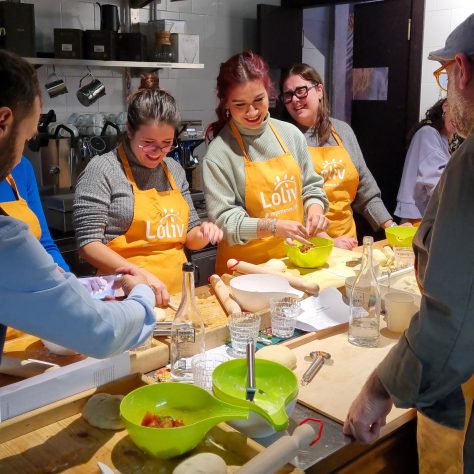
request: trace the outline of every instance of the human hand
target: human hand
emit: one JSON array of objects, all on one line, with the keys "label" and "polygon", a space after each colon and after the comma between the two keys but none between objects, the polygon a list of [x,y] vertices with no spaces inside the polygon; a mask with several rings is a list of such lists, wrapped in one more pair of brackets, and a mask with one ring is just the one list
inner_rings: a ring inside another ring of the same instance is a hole
[{"label": "human hand", "polygon": [[107,286],[107,282],[102,276],[93,277],[83,278],[78,279],[79,283],[92,295],[99,292],[103,291]]},{"label": "human hand", "polygon": [[147,283],[151,288],[155,294],[156,306],[160,306],[167,307],[170,299],[170,296],[167,289],[165,284],[158,278],[150,272],[142,268],[139,268],[139,271],[146,277]]},{"label": "human hand", "polygon": [[305,227],[300,223],[296,221],[278,219],[276,225],[276,230],[275,235],[283,239],[286,239],[289,244],[293,245],[292,241],[296,240],[307,245],[313,245],[307,240],[309,236],[307,232]]},{"label": "human hand", "polygon": [[379,437],[381,428],[386,424],[386,417],[391,410],[393,403],[390,397],[383,387],[374,371],[367,381],[359,394],[352,403],[343,426],[343,433],[353,437],[358,441],[364,443],[372,443]]},{"label": "human hand", "polygon": [[320,232],[324,232],[328,228],[329,224],[329,220],[324,216],[322,207],[316,204],[310,206],[307,210],[306,229],[308,236],[313,236]]},{"label": "human hand", "polygon": [[352,237],[346,236],[340,236],[342,237],[337,237],[333,239],[335,247],[344,249],[351,250],[358,245],[358,244],[357,240]]},{"label": "human hand", "polygon": [[211,222],[205,221],[200,226],[199,233],[200,238],[207,238],[209,242],[214,245],[221,241],[223,238],[223,232],[218,226]]},{"label": "human hand", "polygon": [[115,279],[113,286],[114,289],[121,288],[123,289],[125,295],[127,295],[132,291],[135,286],[139,284],[143,284],[148,285],[148,281],[146,276],[139,270],[141,269],[131,266],[121,267],[116,269],[116,273],[121,275]]}]

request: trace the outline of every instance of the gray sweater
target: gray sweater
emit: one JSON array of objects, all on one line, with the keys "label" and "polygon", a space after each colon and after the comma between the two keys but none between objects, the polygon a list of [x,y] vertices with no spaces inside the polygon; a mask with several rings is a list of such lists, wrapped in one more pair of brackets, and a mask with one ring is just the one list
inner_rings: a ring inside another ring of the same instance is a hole
[{"label": "gray sweater", "polygon": [[[248,215],[245,204],[245,180],[244,160],[241,149],[227,124],[209,145],[203,164],[203,174],[204,190],[209,217],[223,230],[227,241],[230,245],[244,244],[257,238],[257,223],[259,219]],[[305,209],[314,204],[319,204],[327,212],[328,204],[326,195],[322,188],[323,178],[314,172],[304,136],[294,125],[267,117],[261,127],[255,130],[244,128],[236,124],[242,136],[243,142],[251,161],[266,161],[283,154],[281,146],[268,124],[270,119],[289,151],[299,164],[302,176],[302,195]]]},{"label": "gray sweater", "polygon": [[[360,214],[361,213],[375,231],[386,221],[392,219],[381,198],[381,192],[374,178],[366,164],[356,137],[351,127],[346,123],[336,119],[332,118],[330,119],[334,129],[341,139],[344,146],[348,152],[359,174],[359,183],[355,199],[352,205],[353,209]],[[300,128],[305,135],[308,146],[319,146],[318,137],[312,137],[312,128]],[[337,143],[331,134],[329,140],[322,146],[336,146]]]},{"label": "gray sweater", "polygon": [[[79,177],[76,187],[73,208],[73,221],[77,242],[79,248],[93,241],[99,241],[106,244],[115,238],[126,233],[130,226],[133,219],[134,197],[131,185],[128,181],[116,149],[103,155],[94,157]],[[124,145],[131,169],[139,189],[145,190],[154,188],[161,192],[171,190],[170,184],[161,165],[154,169],[143,167],[137,161],[126,142]],[[171,158],[165,156],[165,162],[176,183],[178,188],[190,207],[190,213],[188,225],[188,231],[201,223],[193,204],[184,170],[178,162]]]}]

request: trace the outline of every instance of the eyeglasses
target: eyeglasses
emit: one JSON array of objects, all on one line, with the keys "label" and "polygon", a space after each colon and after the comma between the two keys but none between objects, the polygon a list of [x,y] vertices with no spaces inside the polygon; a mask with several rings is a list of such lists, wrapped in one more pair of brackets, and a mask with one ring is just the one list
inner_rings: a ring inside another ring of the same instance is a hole
[{"label": "eyeglasses", "polygon": [[455,59],[451,59],[439,68],[433,72],[433,74],[436,80],[438,85],[443,91],[447,91],[448,83],[448,75],[446,69],[446,68],[455,63]]},{"label": "eyeglasses", "polygon": [[169,153],[174,150],[178,148],[178,147],[172,144],[161,147],[158,145],[150,143],[151,144],[146,144],[138,145],[138,148],[142,149],[145,153],[149,154],[153,154],[157,155],[165,153]]},{"label": "eyeglasses", "polygon": [[294,91],[288,90],[290,91],[283,92],[279,97],[285,105],[291,103],[293,96],[295,96],[299,99],[307,98],[309,90],[319,85],[318,83],[308,86],[304,86],[296,87]]}]

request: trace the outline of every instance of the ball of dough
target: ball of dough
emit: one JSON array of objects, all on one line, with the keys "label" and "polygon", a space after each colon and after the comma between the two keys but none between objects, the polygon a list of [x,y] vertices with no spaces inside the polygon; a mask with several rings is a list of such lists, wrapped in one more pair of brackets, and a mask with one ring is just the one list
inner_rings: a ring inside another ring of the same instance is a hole
[{"label": "ball of dough", "polygon": [[227,474],[227,465],[221,457],[213,453],[200,453],[187,459],[181,463],[173,470],[172,474]]},{"label": "ball of dough", "polygon": [[113,395],[105,393],[99,393],[90,397],[85,406],[82,413],[87,422],[93,426],[98,428],[116,430],[125,428],[120,415],[120,403],[123,398],[123,395]]},{"label": "ball of dough", "polygon": [[373,249],[373,258],[375,262],[376,263],[382,266],[384,266],[387,259],[387,257],[381,250],[377,249]]},{"label": "ball of dough", "polygon": [[287,268],[285,264],[282,260],[276,259],[270,259],[263,265],[267,268],[275,271],[284,272]]},{"label": "ball of dough", "polygon": [[161,322],[161,321],[165,321],[167,317],[167,314],[164,308],[155,307],[154,309],[156,321]]},{"label": "ball of dough", "polygon": [[256,352],[255,357],[258,358],[268,360],[279,363],[285,366],[291,370],[296,369],[297,365],[297,360],[295,355],[292,350],[285,346],[277,345],[272,345],[264,347]]}]

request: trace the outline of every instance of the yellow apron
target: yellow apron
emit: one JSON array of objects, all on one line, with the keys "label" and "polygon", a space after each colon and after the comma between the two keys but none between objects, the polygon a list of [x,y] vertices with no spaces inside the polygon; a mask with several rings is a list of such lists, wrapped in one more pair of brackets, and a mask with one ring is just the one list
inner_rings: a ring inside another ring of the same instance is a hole
[{"label": "yellow apron", "polygon": [[134,198],[134,213],[131,225],[127,232],[109,242],[107,246],[132,263],[142,267],[156,276],[164,283],[170,293],[180,292],[182,283],[182,264],[187,261],[183,248],[187,235],[189,216],[189,206],[177,187],[173,177],[163,161],[161,164],[173,190],[159,193],[156,189],[140,190],[137,186],[124,150],[121,145],[118,150],[126,175],[132,187]]},{"label": "yellow apron", "polygon": [[[242,138],[235,124],[231,120],[230,124],[232,131],[242,151],[245,169],[245,205],[246,211],[250,217],[272,219],[274,218],[304,222],[304,209],[302,195],[302,179],[301,172],[298,162],[294,159],[272,124],[269,125],[285,153],[266,161],[251,162],[246,151]],[[216,273],[221,274],[227,271],[227,260],[231,258],[247,261],[256,264],[263,263],[272,258],[280,258],[285,256],[285,250],[282,239],[275,237],[267,237],[251,241],[243,245],[230,245],[223,241],[218,244],[216,264]]]},{"label": "yellow apron", "polygon": [[[20,195],[13,177],[10,174],[6,179],[12,188],[17,198],[17,201],[5,202],[0,203],[0,207],[6,214],[23,222],[28,225],[30,231],[38,240],[41,238],[42,232],[40,224],[38,219],[34,212],[29,208],[27,202]],[[24,332],[8,327],[6,334],[6,340],[13,339],[25,334]]]},{"label": "yellow apron", "polygon": [[316,173],[322,176],[324,180],[324,184],[323,188],[329,200],[329,210],[326,215],[330,223],[326,232],[333,238],[343,236],[348,236],[357,238],[355,222],[353,216],[351,205],[355,198],[357,192],[359,181],[359,174],[341,140],[337,133],[332,129],[332,134],[337,142],[337,146],[307,147],[312,158],[313,166]]},{"label": "yellow apron", "polygon": [[446,427],[437,423],[418,412],[417,423],[417,441],[419,461],[419,474],[464,474],[463,451],[464,442],[469,421],[472,414],[474,394],[474,375],[462,387],[466,406],[465,423],[465,427],[463,431]]},{"label": "yellow apron", "polygon": [[27,202],[20,195],[13,177],[10,175],[6,178],[13,190],[17,198],[16,201],[0,203],[0,207],[6,214],[23,222],[28,225],[30,231],[38,240],[41,238],[42,232],[40,224],[38,219],[34,212],[29,208]]}]

